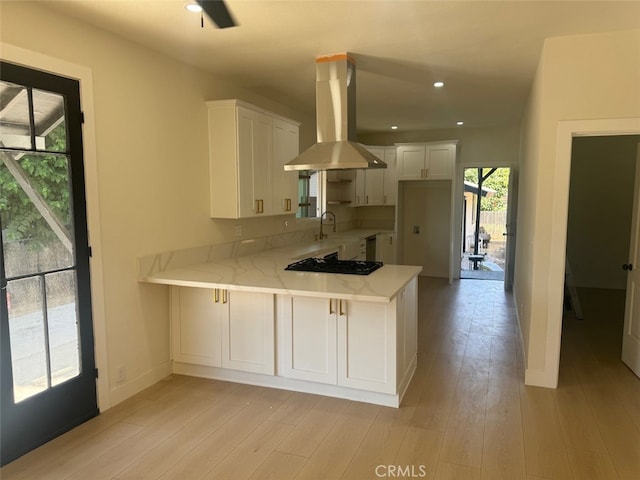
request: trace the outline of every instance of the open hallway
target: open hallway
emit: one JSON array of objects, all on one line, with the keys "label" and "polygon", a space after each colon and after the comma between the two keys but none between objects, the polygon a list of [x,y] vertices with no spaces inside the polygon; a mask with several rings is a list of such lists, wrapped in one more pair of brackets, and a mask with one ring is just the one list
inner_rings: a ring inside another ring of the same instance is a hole
[{"label": "open hallway", "polygon": [[51,479],[189,479],[363,479],[416,477],[434,479],[559,479],[640,479],[640,381],[620,362],[621,295],[607,291],[584,291],[585,320],[565,319],[559,388],[555,390],[523,386],[524,370],[512,298],[504,292],[502,282],[463,280],[449,286],[445,281],[421,278],[419,293],[419,366],[400,409],[395,409],[312,395],[181,376],[167,379],[1,469],[2,480]]}]

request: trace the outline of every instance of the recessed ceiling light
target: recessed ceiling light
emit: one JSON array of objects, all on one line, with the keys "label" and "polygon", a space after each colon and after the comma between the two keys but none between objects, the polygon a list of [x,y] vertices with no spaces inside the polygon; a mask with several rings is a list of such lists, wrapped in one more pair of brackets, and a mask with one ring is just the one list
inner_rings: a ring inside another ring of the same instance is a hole
[{"label": "recessed ceiling light", "polygon": [[398,128],[398,126],[396,125],[394,125],[392,126],[391,127],[392,130],[397,130]]},{"label": "recessed ceiling light", "polygon": [[459,126],[465,125],[464,124],[464,122],[462,121],[457,121],[456,125],[457,124]]},{"label": "recessed ceiling light", "polygon": [[440,81],[438,81],[434,83],[433,86],[437,88],[440,88],[444,86],[444,82]]},{"label": "recessed ceiling light", "polygon": [[199,5],[194,3],[190,3],[185,6],[186,9],[191,12],[198,13],[202,11],[202,7]]}]

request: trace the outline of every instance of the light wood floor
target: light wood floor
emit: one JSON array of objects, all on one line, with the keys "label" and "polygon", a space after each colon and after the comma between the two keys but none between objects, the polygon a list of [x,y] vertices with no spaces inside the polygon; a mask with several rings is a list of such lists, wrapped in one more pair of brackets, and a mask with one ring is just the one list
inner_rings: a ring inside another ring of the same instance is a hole
[{"label": "light wood floor", "polygon": [[640,479],[640,381],[620,361],[623,296],[608,291],[582,291],[585,320],[565,319],[559,389],[524,387],[522,361],[511,296],[505,295],[500,282],[465,280],[450,286],[440,280],[420,279],[419,367],[400,410],[319,396],[178,376],[169,378],[5,467],[0,473],[3,480],[25,479],[121,479],[323,479],[431,478],[440,479],[528,479]]}]

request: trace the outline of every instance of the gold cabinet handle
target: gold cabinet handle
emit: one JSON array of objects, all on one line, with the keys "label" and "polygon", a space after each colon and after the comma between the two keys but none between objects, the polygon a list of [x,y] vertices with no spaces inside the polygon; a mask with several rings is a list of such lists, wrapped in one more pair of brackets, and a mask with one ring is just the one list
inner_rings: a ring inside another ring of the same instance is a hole
[{"label": "gold cabinet handle", "polygon": [[365,198],[365,204],[368,204],[369,203],[368,196],[368,194]]},{"label": "gold cabinet handle", "polygon": [[332,308],[332,304],[333,300],[331,299],[329,299],[329,313],[330,315],[334,314],[334,312]]},{"label": "gold cabinet handle", "polygon": [[339,314],[340,316],[344,316],[346,312],[344,311],[343,310],[343,300],[339,300]]},{"label": "gold cabinet handle", "polygon": [[429,174],[428,173],[429,169],[425,169],[425,178],[428,178]]},{"label": "gold cabinet handle", "polygon": [[214,289],[213,293],[213,297],[214,303],[218,303],[219,301],[219,289]]},{"label": "gold cabinet handle", "polygon": [[255,200],[255,213],[260,213],[260,205],[259,200]]},{"label": "gold cabinet handle", "polygon": [[222,290],[222,303],[225,304],[227,303],[228,299],[228,294],[227,290]]}]

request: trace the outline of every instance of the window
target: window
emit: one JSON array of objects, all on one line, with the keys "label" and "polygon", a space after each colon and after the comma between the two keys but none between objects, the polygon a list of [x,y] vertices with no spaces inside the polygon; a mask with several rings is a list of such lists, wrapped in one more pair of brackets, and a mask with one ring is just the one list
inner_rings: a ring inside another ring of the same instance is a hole
[{"label": "window", "polygon": [[321,176],[320,172],[309,170],[299,171],[298,184],[299,207],[295,218],[314,218],[318,216],[318,210],[321,191]]}]

